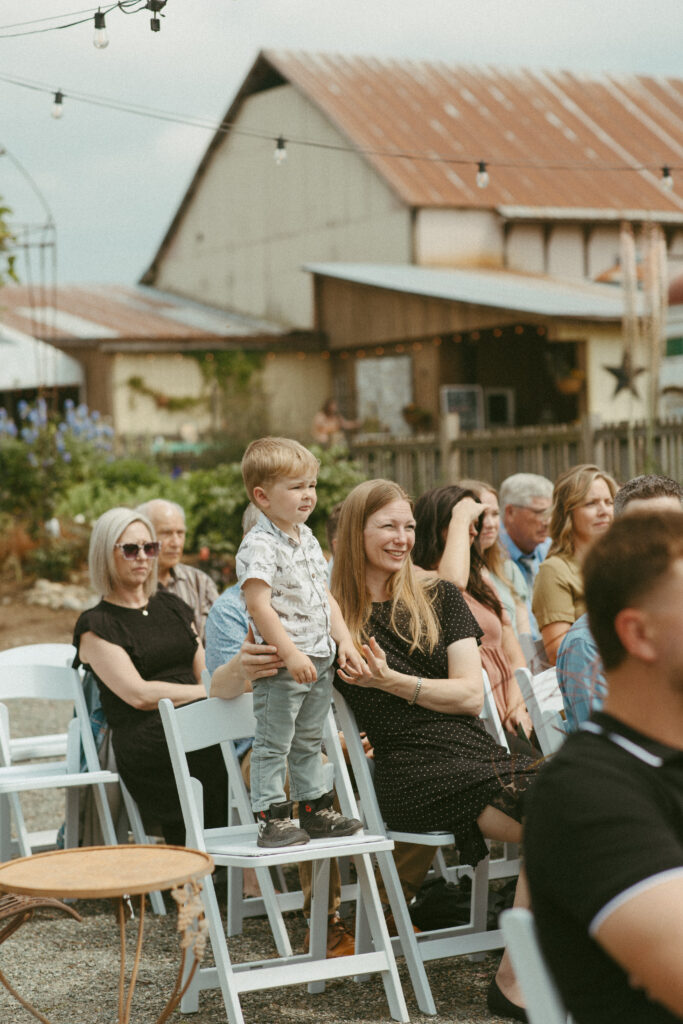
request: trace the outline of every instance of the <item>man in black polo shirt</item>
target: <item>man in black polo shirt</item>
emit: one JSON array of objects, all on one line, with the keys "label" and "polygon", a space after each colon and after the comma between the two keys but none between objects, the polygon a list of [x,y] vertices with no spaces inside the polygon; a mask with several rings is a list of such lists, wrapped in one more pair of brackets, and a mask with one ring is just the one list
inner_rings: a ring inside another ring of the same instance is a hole
[{"label": "man in black polo shirt", "polygon": [[604,664],[609,690],[603,709],[586,721],[542,770],[530,794],[525,834],[525,851],[533,908],[542,949],[565,1003],[578,1024],[668,1024],[683,1020],[683,514],[677,512],[644,513],[619,519],[588,553],[584,567],[585,590],[590,626]]}]

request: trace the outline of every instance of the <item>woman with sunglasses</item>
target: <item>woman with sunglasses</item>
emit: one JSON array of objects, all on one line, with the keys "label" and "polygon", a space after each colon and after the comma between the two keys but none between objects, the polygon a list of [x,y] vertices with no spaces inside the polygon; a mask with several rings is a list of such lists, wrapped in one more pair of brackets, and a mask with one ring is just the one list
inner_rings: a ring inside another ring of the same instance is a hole
[{"label": "woman with sunglasses", "polygon": [[[89,567],[92,588],[101,596],[98,604],[80,615],[75,628],[76,666],[82,665],[93,672],[100,692],[102,707],[111,730],[112,744],[118,771],[139,806],[144,820],[160,822],[166,843],[183,845],[185,832],[170,759],[158,708],[159,699],[167,696],[177,707],[207,697],[200,677],[205,666],[204,652],[194,626],[192,609],[174,594],[157,590],[157,557],[159,548],[151,522],[143,515],[126,508],[114,508],[101,515],[94,526],[90,540]],[[205,820],[208,826],[224,824],[227,802],[227,777],[218,747],[189,756],[194,757],[193,773],[204,782]]]}]

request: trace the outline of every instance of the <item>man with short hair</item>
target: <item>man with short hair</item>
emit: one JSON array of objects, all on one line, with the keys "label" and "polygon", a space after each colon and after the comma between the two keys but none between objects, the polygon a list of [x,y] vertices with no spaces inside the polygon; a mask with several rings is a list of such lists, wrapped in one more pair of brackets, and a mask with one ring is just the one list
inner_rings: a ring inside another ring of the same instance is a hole
[{"label": "man with short hair", "polygon": [[548,533],[553,487],[552,481],[537,474],[519,473],[507,477],[502,483],[499,490],[499,500],[501,511],[500,539],[512,560],[521,570],[527,585],[527,604],[532,634],[535,640],[540,640],[540,632],[532,612],[531,603],[534,582],[541,563],[546,556],[551,543]]},{"label": "man with short hair", "polygon": [[[606,685],[599,653],[588,622],[588,618],[586,613],[577,619],[563,639],[559,649],[556,663],[558,683],[562,694],[568,732],[574,732],[581,722],[588,718],[592,710],[599,710],[602,706],[606,692]],[[641,475],[628,481],[618,490],[614,500],[614,518],[644,511],[672,510],[679,512],[683,510],[683,488],[674,480],[668,477],[653,475]]]},{"label": "man with short hair", "polygon": [[589,621],[601,655],[609,686],[603,711],[594,713],[541,769],[530,794],[525,825],[525,858],[540,945],[567,1008],[579,1024],[673,1024],[683,1019],[683,713],[683,517],[678,511],[646,512],[619,518],[588,552],[583,569]]},{"label": "man with short hair", "polygon": [[186,534],[185,516],[183,508],[174,502],[161,499],[154,499],[139,506],[137,510],[147,516],[152,523],[160,548],[157,565],[159,586],[177,595],[193,609],[195,625],[200,638],[204,641],[206,619],[210,609],[219,595],[216,586],[208,574],[198,569],[181,563],[183,554]]}]

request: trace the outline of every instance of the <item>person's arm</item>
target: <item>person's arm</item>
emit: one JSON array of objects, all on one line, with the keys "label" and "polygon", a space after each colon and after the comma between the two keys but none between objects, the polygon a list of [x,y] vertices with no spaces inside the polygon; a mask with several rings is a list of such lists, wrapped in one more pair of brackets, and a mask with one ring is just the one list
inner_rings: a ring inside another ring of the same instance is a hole
[{"label": "person's arm", "polygon": [[541,628],[541,635],[546,653],[551,666],[556,664],[558,650],[563,639],[571,627],[572,623],[565,621],[556,621],[549,624]]},{"label": "person's arm", "polygon": [[357,675],[361,674],[367,667],[364,663],[354,644],[336,599],[332,596],[328,587],[327,594],[330,606],[331,618],[331,635],[338,647],[338,663],[340,667]]},{"label": "person's arm", "polygon": [[470,497],[465,497],[453,507],[446,537],[444,549],[437,568],[438,576],[453,583],[463,591],[467,588],[470,569],[470,525],[477,520],[484,510],[484,506]]},{"label": "person's arm", "polygon": [[251,690],[253,681],[275,675],[284,665],[274,646],[253,643],[253,634],[250,626],[248,635],[237,654],[227,663],[218,667],[212,675],[209,696],[231,699]]},{"label": "person's arm", "polygon": [[615,909],[591,932],[596,941],[626,971],[631,986],[643,989],[649,998],[667,1007],[673,1014],[683,1019],[683,972],[681,968],[681,951],[683,947],[683,870],[670,877],[664,874],[658,885],[656,880],[622,902],[617,902]]},{"label": "person's arm", "polygon": [[423,678],[418,692],[419,676],[395,671],[388,666],[385,654],[373,636],[368,643],[362,646],[368,669],[361,676],[355,677],[341,670],[337,673],[346,683],[375,688],[412,702],[418,690],[415,702],[422,707],[452,715],[459,714],[477,717],[483,708],[483,679],[481,662],[475,637],[468,637],[454,642],[447,647],[449,677],[445,679],[435,679]]},{"label": "person's arm", "polygon": [[264,580],[252,577],[242,582],[242,590],[248,611],[262,637],[270,644],[276,647],[279,655],[293,679],[300,683],[316,682],[317,673],[309,657],[298,649],[285,630],[277,613],[271,605],[272,588]]},{"label": "person's arm", "polygon": [[[207,696],[203,684],[181,684],[156,680],[144,680],[126,651],[121,647],[103,639],[89,630],[80,637],[79,658],[82,663],[90,666],[99,679],[114,693],[124,701],[138,710],[155,710],[161,698],[169,698],[175,706],[181,706]],[[203,652],[198,650],[192,665],[196,672],[196,665],[203,664]]]}]

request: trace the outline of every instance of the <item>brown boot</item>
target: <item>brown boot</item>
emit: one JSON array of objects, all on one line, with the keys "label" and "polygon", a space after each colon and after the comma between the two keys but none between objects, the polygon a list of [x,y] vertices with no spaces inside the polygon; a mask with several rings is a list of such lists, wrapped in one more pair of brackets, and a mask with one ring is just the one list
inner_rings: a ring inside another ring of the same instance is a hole
[{"label": "brown boot", "polygon": [[[334,958],[355,954],[355,943],[354,938],[346,929],[338,913],[336,913],[328,917],[327,944],[327,958]],[[310,943],[310,928],[306,933],[304,944],[304,952],[308,954]]]}]

